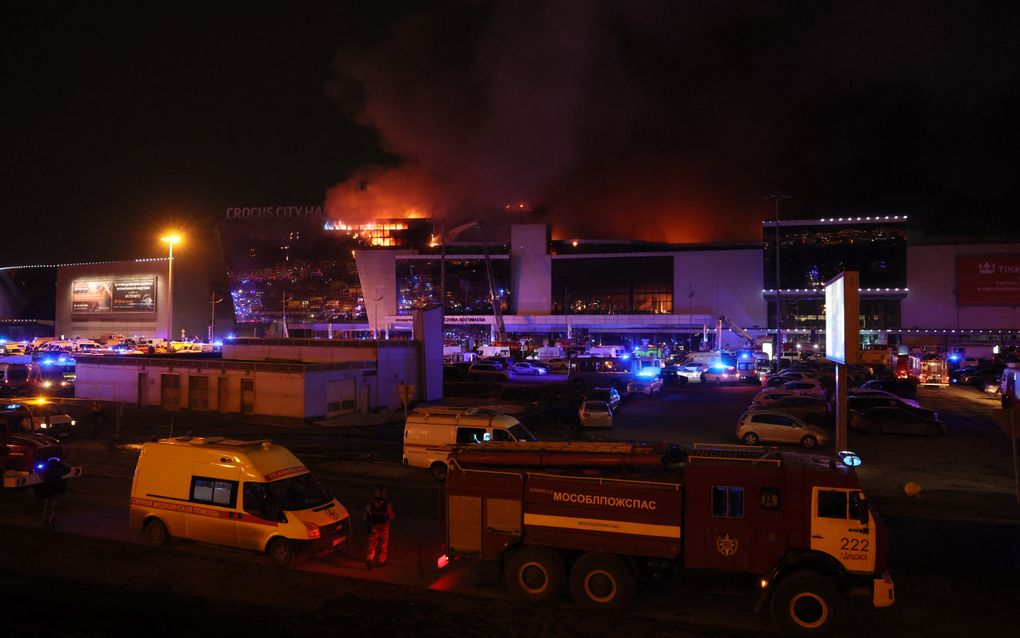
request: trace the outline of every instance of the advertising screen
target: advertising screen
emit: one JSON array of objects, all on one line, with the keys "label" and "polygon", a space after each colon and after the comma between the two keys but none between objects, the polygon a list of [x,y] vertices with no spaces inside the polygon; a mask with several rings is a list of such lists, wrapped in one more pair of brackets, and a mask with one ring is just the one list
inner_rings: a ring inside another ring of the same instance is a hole
[{"label": "advertising screen", "polygon": [[72,314],[121,313],[152,313],[156,311],[156,278],[84,279],[72,281]]},{"label": "advertising screen", "polygon": [[841,274],[828,281],[825,288],[826,348],[826,359],[843,364],[856,362],[859,354],[859,285],[858,274],[852,270]]},{"label": "advertising screen", "polygon": [[1009,254],[971,254],[958,256],[958,287],[960,304],[981,305],[1020,305],[1020,252]]}]

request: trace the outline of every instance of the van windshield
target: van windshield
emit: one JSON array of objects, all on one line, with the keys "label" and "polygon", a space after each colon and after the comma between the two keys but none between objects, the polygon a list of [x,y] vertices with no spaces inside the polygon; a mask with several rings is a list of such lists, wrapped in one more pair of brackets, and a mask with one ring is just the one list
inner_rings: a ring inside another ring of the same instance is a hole
[{"label": "van windshield", "polygon": [[268,483],[269,488],[277,501],[285,511],[296,511],[308,509],[329,503],[332,499],[331,497],[309,472],[308,473]]},{"label": "van windshield", "polygon": [[538,441],[537,437],[524,426],[519,423],[508,428],[509,431],[517,441],[525,441],[536,442]]}]

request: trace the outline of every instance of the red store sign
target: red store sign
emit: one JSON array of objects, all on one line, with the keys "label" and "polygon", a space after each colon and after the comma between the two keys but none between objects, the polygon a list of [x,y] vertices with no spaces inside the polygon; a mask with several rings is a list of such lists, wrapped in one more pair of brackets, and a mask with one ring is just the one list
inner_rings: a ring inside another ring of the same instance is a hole
[{"label": "red store sign", "polygon": [[1020,252],[1007,254],[974,254],[958,255],[958,287],[960,304],[1000,305],[1020,305]]}]

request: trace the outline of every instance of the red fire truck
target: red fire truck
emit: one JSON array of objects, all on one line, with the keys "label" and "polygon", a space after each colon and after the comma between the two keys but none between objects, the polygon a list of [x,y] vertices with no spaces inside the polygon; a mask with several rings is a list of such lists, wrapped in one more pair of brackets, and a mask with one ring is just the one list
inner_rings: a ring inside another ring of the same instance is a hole
[{"label": "red fire truck", "polygon": [[831,633],[841,627],[849,595],[868,595],[876,608],[894,604],[894,587],[886,568],[889,555],[886,529],[869,507],[854,468],[860,458],[844,453],[841,458],[758,447],[715,445],[685,449],[659,444],[575,443],[499,443],[458,449],[450,456],[445,489],[445,562],[451,557],[470,556],[502,562],[505,585],[520,598],[533,601],[554,600],[567,588],[577,603],[597,610],[626,605],[640,579],[660,576],[677,568],[743,573],[759,592],[755,612],[767,604],[782,630],[811,635]]},{"label": "red fire truck", "polygon": [[910,354],[911,376],[916,379],[918,384],[925,385],[949,385],[949,375],[948,366],[945,358],[939,355],[933,354]]}]

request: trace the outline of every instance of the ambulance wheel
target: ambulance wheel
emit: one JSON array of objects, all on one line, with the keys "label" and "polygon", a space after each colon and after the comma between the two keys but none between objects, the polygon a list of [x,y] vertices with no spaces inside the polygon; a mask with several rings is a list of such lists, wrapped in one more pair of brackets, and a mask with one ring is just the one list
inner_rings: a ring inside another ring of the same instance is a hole
[{"label": "ambulance wheel", "polygon": [[572,596],[579,605],[593,609],[618,609],[626,606],[633,596],[636,588],[635,580],[624,562],[618,556],[590,553],[581,557],[574,566],[570,575],[570,588]]},{"label": "ambulance wheel", "polygon": [[559,554],[551,550],[533,547],[523,547],[513,552],[506,561],[504,573],[507,589],[519,598],[531,602],[547,602],[559,599],[562,595],[564,584],[564,567],[562,559]]},{"label": "ambulance wheel", "polygon": [[804,448],[809,449],[814,449],[817,445],[817,439],[813,436],[807,435],[809,436],[804,436],[801,440],[801,444]]},{"label": "ambulance wheel", "polygon": [[772,599],[772,613],[781,632],[795,635],[814,636],[823,636],[832,634],[842,626],[844,620],[846,603],[842,595],[832,583],[816,572],[803,572],[789,576],[780,582]]},{"label": "ambulance wheel", "polygon": [[430,466],[430,475],[437,481],[444,481],[447,475],[448,469],[447,465],[445,463],[436,461]]},{"label": "ambulance wheel", "polygon": [[283,538],[276,538],[271,541],[267,547],[266,552],[272,563],[280,567],[284,567],[288,566],[294,561],[295,553],[292,543],[288,540]]},{"label": "ambulance wheel", "polygon": [[756,445],[759,443],[759,439],[758,435],[752,432],[748,432],[742,437],[742,441],[747,445]]},{"label": "ambulance wheel", "polygon": [[153,518],[148,521],[144,528],[144,532],[147,539],[150,544],[156,546],[163,546],[169,541],[169,533],[164,523],[160,519]]}]

